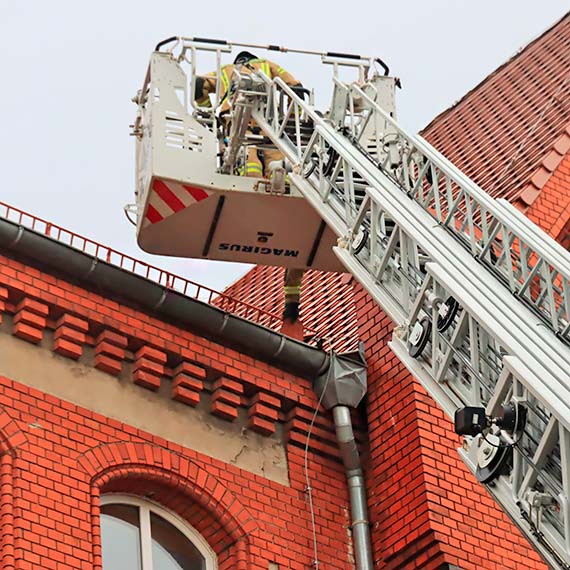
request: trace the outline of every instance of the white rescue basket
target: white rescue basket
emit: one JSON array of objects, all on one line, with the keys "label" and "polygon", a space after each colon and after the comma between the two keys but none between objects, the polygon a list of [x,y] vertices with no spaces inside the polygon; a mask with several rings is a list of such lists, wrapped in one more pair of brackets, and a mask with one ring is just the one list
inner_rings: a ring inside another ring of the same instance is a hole
[{"label": "white rescue basket", "polygon": [[192,89],[186,73],[173,53],[155,51],[152,56],[144,87],[137,97],[139,112],[133,129],[137,140],[136,160],[137,234],[139,247],[150,253],[181,257],[200,258],[256,264],[338,271],[344,271],[332,249],[338,240],[318,214],[293,186],[287,194],[270,193],[268,184],[259,179],[219,173],[217,133],[192,113]]}]

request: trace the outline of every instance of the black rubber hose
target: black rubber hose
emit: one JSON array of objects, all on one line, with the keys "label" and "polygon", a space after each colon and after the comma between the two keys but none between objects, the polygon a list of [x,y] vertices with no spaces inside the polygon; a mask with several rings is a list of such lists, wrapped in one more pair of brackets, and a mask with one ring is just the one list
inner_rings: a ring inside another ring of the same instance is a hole
[{"label": "black rubber hose", "polygon": [[328,52],[327,51],[326,56],[331,57],[336,57],[350,59],[361,59],[363,58],[359,55],[355,54],[351,54],[336,52]]},{"label": "black rubber hose", "polygon": [[225,40],[223,40],[204,38],[200,38],[196,37],[191,39],[195,42],[211,44],[223,45],[227,45],[229,43]]}]

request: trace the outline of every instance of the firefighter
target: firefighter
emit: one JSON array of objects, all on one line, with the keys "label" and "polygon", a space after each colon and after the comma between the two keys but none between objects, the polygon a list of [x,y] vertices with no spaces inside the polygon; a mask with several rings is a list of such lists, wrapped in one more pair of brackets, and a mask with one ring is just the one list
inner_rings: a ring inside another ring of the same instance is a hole
[{"label": "firefighter", "polygon": [[[277,64],[269,60],[257,58],[254,54],[243,50],[236,57],[233,64],[226,65],[221,68],[220,87],[220,108],[219,113],[221,117],[230,112],[230,100],[234,72],[237,68],[240,74],[247,74],[260,70],[271,79],[279,77],[288,85],[295,89],[303,89],[301,83],[293,76]],[[285,270],[284,283],[284,295],[285,299],[283,315],[283,320],[286,325],[290,325],[299,330],[293,334],[302,336],[302,324],[298,322],[301,286],[304,270],[293,268]],[[276,149],[264,149],[261,157],[257,148],[249,146],[247,153],[246,164],[238,170],[238,174],[252,177],[261,178],[264,174],[270,178],[269,165],[274,161],[283,160],[283,154]],[[196,76],[195,99],[198,105],[205,108],[211,108],[210,94],[216,92],[216,72],[212,72],[204,76]]]},{"label": "firefighter", "polygon": [[[232,90],[232,83],[234,79],[234,70],[238,70],[240,74],[250,74],[255,71],[261,71],[271,79],[279,77],[288,85],[297,89],[302,89],[302,84],[293,76],[277,64],[269,60],[258,58],[250,52],[242,51],[236,57],[233,64],[226,65],[221,68],[220,87],[220,108],[219,112],[221,117],[230,111],[230,97]],[[269,165],[274,161],[283,160],[283,154],[276,149],[264,149],[262,153],[255,147],[249,146],[247,152],[246,164],[238,169],[238,174],[258,178],[265,176],[270,177]],[[200,107],[211,108],[209,94],[216,92],[216,72],[212,72],[204,76],[197,76],[195,87],[195,100]],[[255,130],[255,125],[251,126]]]}]

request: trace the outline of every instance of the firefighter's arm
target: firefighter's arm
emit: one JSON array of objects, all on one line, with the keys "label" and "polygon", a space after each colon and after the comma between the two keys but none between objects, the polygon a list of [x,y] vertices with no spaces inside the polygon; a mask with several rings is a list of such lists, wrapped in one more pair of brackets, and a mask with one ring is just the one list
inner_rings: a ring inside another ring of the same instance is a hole
[{"label": "firefighter's arm", "polygon": [[296,86],[301,85],[301,82],[298,80],[291,74],[277,64],[271,61],[269,62],[270,66],[271,76],[274,77],[280,77],[287,85],[292,86]]},{"label": "firefighter's arm", "polygon": [[216,88],[216,79],[215,72],[211,72],[204,76],[196,76],[194,98],[198,106],[206,108],[211,107],[211,102],[209,96],[210,93],[214,93]]}]

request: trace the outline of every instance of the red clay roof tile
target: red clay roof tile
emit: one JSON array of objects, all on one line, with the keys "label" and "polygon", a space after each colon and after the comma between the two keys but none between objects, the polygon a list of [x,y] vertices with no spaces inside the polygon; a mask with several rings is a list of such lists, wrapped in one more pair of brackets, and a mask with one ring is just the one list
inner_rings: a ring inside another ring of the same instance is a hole
[{"label": "red clay roof tile", "polygon": [[570,124],[570,12],[543,34],[528,45],[490,75],[453,106],[434,119],[421,133],[427,140],[491,195],[515,201],[524,193],[527,206],[538,196],[538,192],[526,192],[526,186],[531,181],[540,191],[554,169],[552,163],[542,172],[542,162],[553,147],[562,156],[567,151],[566,138]]},{"label": "red clay roof tile", "polygon": [[[331,340],[334,348],[339,352],[355,350],[358,345],[358,332],[351,280],[346,278],[346,273],[328,273],[316,271],[307,271],[303,277],[300,313],[300,320],[307,327],[321,333]],[[277,314],[283,311],[283,268],[257,266],[224,291],[229,295],[237,297],[258,307]]]}]

